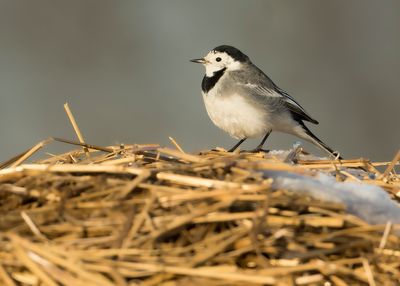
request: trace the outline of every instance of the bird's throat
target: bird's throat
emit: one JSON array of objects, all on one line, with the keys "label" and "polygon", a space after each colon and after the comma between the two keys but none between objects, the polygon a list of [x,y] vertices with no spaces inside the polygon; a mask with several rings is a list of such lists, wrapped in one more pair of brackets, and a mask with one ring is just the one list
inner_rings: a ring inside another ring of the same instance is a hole
[{"label": "bird's throat", "polygon": [[223,75],[226,69],[227,68],[223,68],[223,69],[216,71],[215,71],[211,77],[208,77],[206,74],[203,78],[202,83],[202,90],[204,93],[208,93],[215,85],[218,81]]}]

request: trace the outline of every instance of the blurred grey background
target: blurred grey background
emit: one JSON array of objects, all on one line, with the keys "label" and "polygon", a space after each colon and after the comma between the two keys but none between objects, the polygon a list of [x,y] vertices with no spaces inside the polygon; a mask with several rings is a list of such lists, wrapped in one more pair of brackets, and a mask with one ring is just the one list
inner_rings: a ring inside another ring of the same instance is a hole
[{"label": "blurred grey background", "polygon": [[[320,125],[309,127],[322,139],[347,158],[366,157],[376,160],[390,160],[400,145],[399,119],[400,95],[399,87],[400,57],[400,1],[354,1],[287,0],[267,1],[197,1],[193,0],[125,1],[80,0],[56,1],[11,1],[0,0],[0,162],[50,136],[56,136],[75,140],[75,135],[63,109],[63,103],[68,102],[88,143],[102,145],[121,143],[158,143],[169,146],[168,136],[173,136],[187,151],[196,151],[217,146],[230,147],[236,142],[213,125],[206,114],[200,93],[200,84],[204,71],[202,67],[188,62],[193,58],[205,55],[207,51],[220,44],[232,44],[243,51],[282,88],[297,99],[311,115],[320,121]],[[298,138],[276,133],[269,138],[268,147],[278,149],[289,148]],[[259,139],[248,141],[244,148],[254,148],[258,143]],[[306,143],[307,150],[320,154],[318,150]]]}]

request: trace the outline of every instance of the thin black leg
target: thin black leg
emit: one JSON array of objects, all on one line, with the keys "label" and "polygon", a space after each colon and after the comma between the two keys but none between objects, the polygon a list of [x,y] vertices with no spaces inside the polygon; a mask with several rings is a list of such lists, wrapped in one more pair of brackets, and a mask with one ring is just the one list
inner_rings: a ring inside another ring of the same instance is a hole
[{"label": "thin black leg", "polygon": [[271,132],[271,129],[263,138],[259,145],[253,150],[253,152],[257,152],[261,151],[263,146],[265,142],[269,136]]},{"label": "thin black leg", "polygon": [[230,149],[229,148],[228,152],[233,152],[248,138],[244,138],[242,139],[235,145]]}]

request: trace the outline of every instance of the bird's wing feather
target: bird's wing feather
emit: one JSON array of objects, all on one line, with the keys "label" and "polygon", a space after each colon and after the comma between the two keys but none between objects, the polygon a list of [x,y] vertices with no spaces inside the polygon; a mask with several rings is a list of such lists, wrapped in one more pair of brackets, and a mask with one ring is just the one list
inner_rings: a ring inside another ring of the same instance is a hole
[{"label": "bird's wing feather", "polygon": [[311,122],[311,123],[318,124],[318,121],[312,118],[298,102],[291,96],[286,92],[278,87],[271,79],[260,70],[256,66],[255,71],[250,74],[235,75],[235,82],[243,88],[248,89],[259,96],[263,96],[280,99],[284,105],[300,119]]},{"label": "bird's wing feather", "polygon": [[301,119],[308,121],[315,124],[319,124],[319,122],[310,116],[300,104],[291,96],[289,94],[278,87],[277,86],[277,90],[285,99],[285,103],[286,105],[291,111],[300,116]]}]

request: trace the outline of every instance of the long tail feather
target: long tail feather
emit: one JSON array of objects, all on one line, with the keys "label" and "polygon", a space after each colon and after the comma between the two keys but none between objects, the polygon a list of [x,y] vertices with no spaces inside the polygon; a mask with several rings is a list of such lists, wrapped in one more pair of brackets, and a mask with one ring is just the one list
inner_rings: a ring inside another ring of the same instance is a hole
[{"label": "long tail feather", "polygon": [[[303,134],[298,134],[299,136],[308,141],[312,143],[318,147],[331,155],[335,157],[337,157],[338,154],[331,148],[322,141],[308,129],[306,125],[301,121],[298,121],[299,124],[304,132]],[[344,159],[340,156],[337,158],[342,159]]]}]

